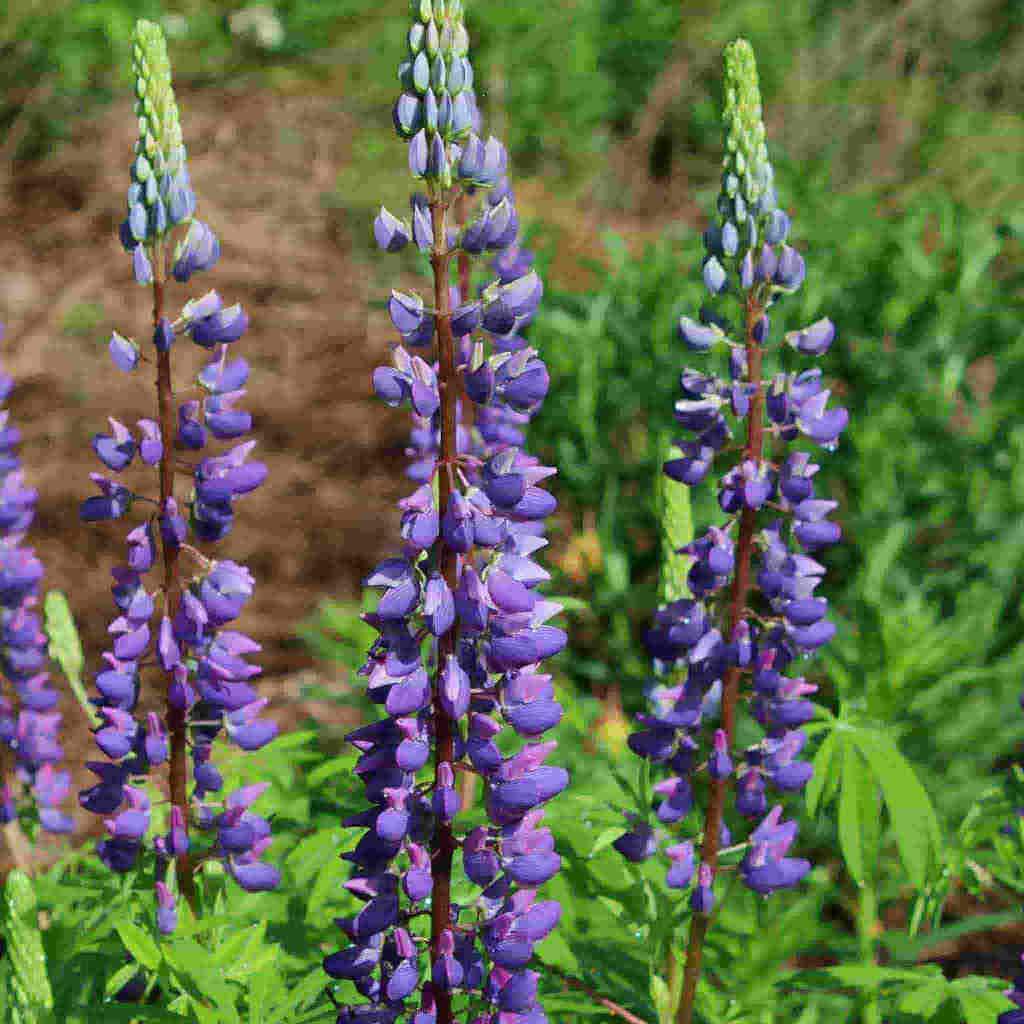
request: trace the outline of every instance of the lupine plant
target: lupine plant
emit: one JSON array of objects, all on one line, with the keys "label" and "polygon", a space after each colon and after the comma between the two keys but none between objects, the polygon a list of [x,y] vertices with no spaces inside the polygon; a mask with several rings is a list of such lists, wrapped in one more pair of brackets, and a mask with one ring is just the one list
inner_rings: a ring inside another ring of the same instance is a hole
[{"label": "lupine plant", "polygon": [[[682,455],[665,463],[666,476],[693,489],[719,466],[718,502],[725,517],[681,550],[692,562],[685,583],[658,612],[648,638],[655,665],[667,681],[653,692],[653,708],[628,743],[637,755],[668,770],[668,777],[656,783],[656,827],[640,819],[615,844],[633,862],[652,857],[669,834],[667,886],[690,891],[690,929],[678,1022],[691,1022],[705,936],[716,899],[716,880],[724,870],[736,870],[747,887],[763,895],[796,885],[811,867],[807,860],[788,856],[796,835],[796,822],[783,820],[782,804],[768,805],[768,791],[783,795],[805,787],[812,767],[799,758],[807,738],[800,728],[815,714],[808,697],[817,688],[789,671],[833,636],[826,600],[815,595],[826,571],[813,555],[839,540],[840,528],[828,519],[837,502],[815,497],[813,479],[818,467],[801,441],[832,450],[848,419],[845,409],[830,407],[819,369],[789,371],[784,351],[774,372],[765,361],[773,351],[769,308],[799,289],[806,275],[803,257],[785,242],[791,222],[778,204],[767,150],[755,61],[748,42],[737,39],[725,51],[725,152],[717,222],[704,233],[703,281],[710,298],[697,319],[681,317],[678,334],[686,346],[699,354],[722,349],[727,360],[728,378],[689,368],[682,371],[676,421],[691,437],[677,443]],[[819,356],[828,350],[836,331],[827,318],[784,336],[783,344],[801,355]],[[751,721],[737,722],[745,708]]]},{"label": "lupine plant", "polygon": [[[44,570],[40,561],[24,541],[35,514],[38,492],[27,484],[18,453],[20,433],[10,421],[8,409],[0,411],[0,634],[0,760],[0,826],[16,822],[19,817],[19,796],[23,811],[33,804],[40,827],[50,833],[65,834],[71,831],[74,823],[61,807],[70,790],[70,774],[57,768],[64,756],[60,740],[61,713],[55,709],[60,696],[49,684],[47,669],[47,642],[38,613],[39,589]],[[15,384],[10,376],[0,372],[0,404],[7,401]]]},{"label": "lupine plant", "polygon": [[[260,670],[245,658],[261,649],[255,641],[230,626],[253,594],[254,578],[243,565],[206,556],[194,545],[220,542],[231,530],[237,499],[258,487],[266,477],[266,465],[248,458],[256,442],[235,443],[251,429],[251,415],[238,407],[250,370],[245,360],[229,353],[249,325],[240,305],[226,306],[214,290],[186,303],[177,318],[167,315],[166,293],[172,279],[183,284],[218,261],[221,246],[211,229],[193,216],[196,209],[163,34],[153,23],[139,21],[133,41],[133,67],[140,134],[131,168],[127,218],[120,227],[121,241],[131,256],[136,282],[152,288],[152,346],[145,349],[115,331],[108,348],[117,369],[135,374],[144,363],[155,368],[154,418],[139,419],[135,431],[112,416],[108,432],[95,434],[91,444],[99,461],[117,477],[93,476],[100,493],[82,502],[83,521],[120,520],[134,511],[143,515],[127,536],[127,563],[112,570],[116,617],[109,628],[113,643],[97,676],[95,742],[107,759],[86,765],[99,780],[79,795],[83,808],[103,816],[107,836],[98,846],[99,856],[113,872],[132,871],[144,849],[153,853],[157,925],[164,934],[176,929],[179,893],[196,913],[199,906],[194,872],[202,861],[216,857],[244,890],[262,891],[279,883],[278,869],[260,858],[271,841],[269,823],[250,809],[264,788],[254,784],[222,797],[223,781],[213,759],[214,743],[221,734],[243,750],[256,750],[271,740],[277,730],[249,682]],[[188,390],[175,386],[171,358],[175,340],[186,337],[210,355]],[[160,768],[166,768],[167,814],[154,798]],[[183,476],[191,483],[187,495],[176,492],[175,480]],[[134,463],[139,471],[137,481],[121,482]],[[210,442],[227,441],[231,447],[211,453]]]},{"label": "lupine plant", "polygon": [[[409,169],[426,188],[411,199],[411,224],[382,209],[373,227],[379,247],[393,253],[412,241],[428,258],[434,281],[431,299],[395,290],[388,306],[401,340],[393,349],[393,365],[374,372],[374,390],[390,406],[410,405],[414,416],[410,475],[419,488],[401,503],[403,554],[380,563],[366,583],[384,591],[368,621],[379,634],[362,669],[372,700],[383,705],[388,716],[350,734],[371,808],[346,822],[368,829],[348,858],[356,867],[347,887],[367,904],[340,924],[352,942],[323,961],[328,975],[353,982],[368,1004],[343,1006],[337,1021],[395,1021],[418,992],[417,1023],[545,1021],[536,999],[538,975],[528,968],[534,945],[554,928],[561,913],[557,901],[537,902],[536,890],[560,869],[552,833],[541,825],[544,804],[567,786],[567,772],[546,763],[556,745],[538,741],[562,716],[550,678],[539,665],[565,645],[565,633],[547,622],[560,608],[535,592],[548,575],[530,557],[545,544],[543,522],[556,502],[539,484],[555,472],[524,452],[521,426],[547,393],[547,370],[521,334],[538,307],[543,285],[516,243],[519,218],[505,177],[506,153],[498,139],[481,139],[461,0],[415,0],[393,123],[408,144]],[[494,253],[497,279],[473,295],[471,259]],[[486,824],[468,819],[473,788],[457,780],[468,775],[483,780]],[[514,753],[500,735],[505,722],[528,743]]]}]

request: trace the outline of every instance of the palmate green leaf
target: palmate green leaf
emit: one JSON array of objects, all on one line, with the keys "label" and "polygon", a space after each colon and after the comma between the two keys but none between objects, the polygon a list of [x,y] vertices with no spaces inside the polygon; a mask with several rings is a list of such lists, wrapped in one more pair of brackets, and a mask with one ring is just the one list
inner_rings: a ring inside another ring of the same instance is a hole
[{"label": "palmate green leaf", "polygon": [[930,980],[926,983],[916,987],[910,987],[907,992],[899,1001],[898,1007],[901,1012],[919,1016],[926,1020],[931,1019],[939,1010],[949,997],[948,984],[945,979]]},{"label": "palmate green leaf", "polygon": [[797,986],[819,989],[834,989],[838,987],[858,989],[875,989],[887,983],[898,983],[919,985],[927,981],[942,979],[941,972],[937,967],[910,969],[864,964],[848,964],[798,971],[789,976]]},{"label": "palmate green leaf", "polygon": [[268,1024],[292,1024],[298,1011],[305,1010],[322,999],[327,983],[325,976],[318,970],[312,970],[307,973],[299,983],[290,989],[268,1018]]},{"label": "palmate green leaf", "polygon": [[1011,1009],[1014,1005],[1000,991],[1006,984],[998,979],[969,976],[949,982],[948,988],[959,1004],[965,1024],[991,1024],[1001,1012]]},{"label": "palmate green leaf", "polygon": [[[167,964],[171,969],[175,980],[190,998],[193,1009],[202,1020],[216,1021],[221,1020],[230,1024],[238,1024],[239,1019],[236,1007],[238,991],[224,981],[222,972],[206,948],[191,939],[176,939],[164,947],[163,954]],[[205,1013],[205,1005],[218,1008],[219,1016],[211,1017]]]},{"label": "palmate green leaf", "polygon": [[834,790],[840,774],[841,760],[836,754],[839,744],[835,732],[830,732],[821,743],[813,761],[813,773],[806,787],[805,794],[807,813],[813,816],[820,800],[826,802],[829,794]]},{"label": "palmate green leaf", "polygon": [[151,935],[130,921],[122,920],[116,923],[115,927],[126,949],[140,966],[155,972],[163,961],[160,949]]},{"label": "palmate green leaf", "polygon": [[854,881],[860,886],[866,882],[866,815],[871,813],[865,795],[866,788],[865,781],[870,782],[868,767],[850,742],[846,739],[841,745],[842,780],[839,793],[838,830],[840,845],[847,868]]},{"label": "palmate green leaf", "polygon": [[912,883],[920,890],[926,885],[931,871],[941,858],[943,842],[939,823],[930,799],[913,768],[890,738],[873,730],[857,729],[852,732],[852,738],[868,762],[882,792],[903,865]]}]

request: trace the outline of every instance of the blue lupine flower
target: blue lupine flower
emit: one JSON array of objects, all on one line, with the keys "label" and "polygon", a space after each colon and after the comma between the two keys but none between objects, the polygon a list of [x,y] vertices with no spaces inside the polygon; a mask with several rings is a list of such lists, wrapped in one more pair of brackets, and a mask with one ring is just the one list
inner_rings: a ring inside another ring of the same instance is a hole
[{"label": "blue lupine flower", "polygon": [[[668,478],[695,488],[719,465],[718,501],[726,520],[708,528],[680,551],[693,559],[686,578],[656,615],[647,640],[657,668],[672,681],[655,691],[653,711],[642,716],[629,744],[634,753],[666,768],[668,777],[655,785],[657,828],[636,819],[615,846],[628,858],[652,855],[670,834],[668,886],[689,890],[692,913],[707,916],[714,906],[714,883],[721,845],[734,842],[724,819],[738,834],[745,820],[762,822],[748,832],[739,876],[750,889],[764,895],[796,885],[810,869],[808,861],[786,856],[796,836],[795,822],[781,823],[781,805],[766,815],[769,793],[799,792],[811,778],[811,764],[799,759],[807,737],[800,728],[815,714],[809,697],[817,688],[787,671],[830,639],[836,629],[828,619],[828,602],[816,594],[825,570],[810,555],[839,541],[841,528],[829,519],[837,503],[815,498],[813,478],[818,468],[807,451],[782,452],[783,445],[802,436],[826,450],[834,447],[849,418],[845,409],[831,407],[819,371],[770,374],[763,365],[772,348],[768,309],[801,286],[806,272],[803,256],[784,243],[791,223],[778,207],[767,150],[753,52],[742,39],[726,48],[725,156],[717,222],[704,233],[703,281],[711,299],[698,320],[682,317],[678,335],[690,350],[705,354],[718,346],[728,352],[728,378],[687,368],[683,371],[675,418],[687,436],[677,443],[682,455],[665,463]],[[784,338],[800,355],[819,356],[826,352],[836,336],[831,320],[822,319]],[[681,843],[677,836],[694,804],[693,776],[704,770],[710,781],[699,850],[693,833]],[[743,750],[736,747],[740,687],[747,681],[751,690],[750,711],[764,737]],[[723,307],[735,301],[745,330],[737,336]],[[735,436],[742,439],[740,454],[722,466],[727,444]],[[690,963],[704,931],[691,928]],[[765,437],[776,442],[770,460],[765,451]],[[735,782],[731,811],[725,794]],[[689,1022],[690,1004],[678,1018]]]},{"label": "blue lupine flower", "polygon": [[[37,491],[27,485],[18,452],[20,433],[9,422],[9,411],[3,408],[0,412],[0,741],[13,754],[13,772],[0,780],[0,825],[17,819],[19,802],[34,807],[41,827],[50,833],[63,834],[72,831],[73,821],[61,808],[70,790],[70,775],[56,767],[64,757],[60,741],[61,714],[54,710],[60,697],[50,685],[47,670],[47,641],[36,610],[44,568],[32,549],[23,543],[35,515]],[[6,402],[13,389],[13,379],[0,372],[0,402]]]},{"label": "blue lupine flower", "polygon": [[[517,247],[518,215],[504,174],[508,157],[499,141],[481,139],[460,0],[416,3],[408,59],[399,70],[404,90],[393,108],[396,131],[409,142],[409,168],[428,191],[412,197],[409,223],[382,209],[373,224],[379,248],[395,252],[411,242],[446,264],[455,250],[460,264],[460,285],[449,288],[445,269],[431,298],[394,290],[387,308],[399,338],[390,365],[374,372],[373,389],[387,405],[410,407],[413,421],[408,474],[418,488],[400,503],[402,554],[379,563],[365,583],[381,592],[376,611],[365,618],[379,634],[362,669],[372,698],[389,716],[350,733],[370,808],[346,821],[368,830],[347,858],[355,867],[348,888],[367,903],[356,916],[339,922],[352,943],[323,961],[330,977],[352,980],[369,1004],[341,1009],[338,1021],[410,1021],[452,1024],[452,992],[474,992],[492,1005],[488,1020],[543,1022],[536,1000],[536,975],[526,969],[535,945],[558,923],[558,904],[535,902],[534,890],[558,872],[561,862],[548,829],[540,827],[544,806],[569,783],[564,769],[545,763],[555,745],[535,742],[562,717],[549,677],[538,665],[565,645],[565,633],[547,622],[560,608],[541,599],[536,588],[549,577],[531,558],[544,543],[542,519],[556,507],[542,484],[553,472],[523,450],[523,428],[548,391],[548,370],[524,337],[544,290],[527,251]],[[483,779],[489,824],[460,837],[460,772],[470,770]],[[451,909],[450,928],[434,924],[428,950],[416,948],[403,924],[426,898]],[[453,850],[460,845],[466,877],[483,891],[465,907],[450,905]],[[470,256],[492,251],[498,279],[476,294],[471,291]],[[480,201],[461,226],[451,220],[455,184]],[[518,753],[504,755],[494,740],[506,722],[529,743]],[[433,779],[417,778],[433,754]],[[408,1005],[419,991],[419,1013]]]},{"label": "blue lupine flower", "polygon": [[[148,849],[155,855],[157,926],[165,934],[175,929],[179,893],[194,905],[189,854],[198,831],[211,833],[207,852],[221,858],[228,873],[248,892],[275,887],[280,872],[261,858],[271,840],[268,824],[248,809],[263,790],[253,786],[228,796],[225,810],[218,815],[223,780],[212,759],[214,742],[220,735],[245,751],[258,749],[275,737],[277,725],[262,715],[266,706],[247,682],[260,671],[245,658],[260,649],[256,642],[230,627],[252,597],[255,580],[246,568],[232,561],[209,559],[190,547],[199,567],[185,574],[179,564],[186,542],[216,542],[230,533],[236,501],[263,483],[267,467],[249,459],[254,441],[208,452],[209,441],[236,440],[251,429],[251,416],[239,407],[249,370],[244,358],[228,359],[228,347],[244,335],[249,319],[240,306],[225,306],[215,291],[188,302],[176,320],[164,315],[161,302],[170,275],[181,283],[216,264],[221,248],[210,227],[192,218],[196,204],[188,175],[164,41],[156,25],[138,23],[133,51],[140,130],[129,193],[129,217],[121,229],[122,240],[154,284],[155,312],[151,361],[157,362],[159,399],[154,418],[139,420],[137,433],[112,417],[109,432],[95,435],[92,447],[106,468],[117,474],[131,471],[136,453],[142,466],[154,468],[160,496],[155,511],[126,484],[93,474],[100,493],[82,502],[82,520],[120,519],[141,506],[149,517],[128,532],[126,565],[113,570],[113,593],[119,614],[108,629],[113,641],[95,678],[99,719],[94,740],[109,760],[88,765],[100,781],[78,795],[83,808],[106,817],[107,838],[97,847],[101,859],[115,871],[128,871]],[[202,398],[185,400],[174,409],[171,353],[175,338],[185,334],[211,355],[196,378]],[[169,764],[171,783],[170,832],[154,835],[146,795],[126,782]],[[140,665],[153,660],[165,676],[166,708],[140,716]],[[174,495],[173,440],[202,455],[194,464],[191,494]],[[114,332],[109,347],[116,367],[135,371],[142,358],[138,345]],[[169,861],[176,860],[177,893],[169,885]],[[158,591],[161,616],[155,623]]]}]

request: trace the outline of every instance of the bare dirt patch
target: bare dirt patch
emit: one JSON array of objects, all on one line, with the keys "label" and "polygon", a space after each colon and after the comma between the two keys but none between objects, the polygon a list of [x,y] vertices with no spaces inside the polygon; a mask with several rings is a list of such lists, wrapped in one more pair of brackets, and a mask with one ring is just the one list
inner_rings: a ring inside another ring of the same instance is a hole
[{"label": "bare dirt patch", "polygon": [[[371,368],[385,358],[389,331],[382,314],[367,314],[368,274],[352,257],[344,214],[324,207],[353,130],[341,108],[324,98],[239,95],[208,89],[181,96],[200,217],[216,228],[224,244],[219,266],[171,293],[176,305],[213,287],[229,302],[242,301],[253,323],[237,350],[253,364],[246,407],[252,411],[259,457],[270,465],[269,480],[258,492],[239,501],[235,529],[214,553],[250,565],[259,585],[240,625],[264,645],[262,692],[283,699],[287,678],[313,664],[294,631],[325,595],[354,599],[363,573],[394,543],[397,515],[393,502],[403,492],[402,417],[388,418],[370,391]],[[148,346],[149,293],[131,281],[129,261],[116,241],[136,122],[124,103],[78,125],[75,138],[48,162],[13,169],[3,201],[0,240],[0,319],[7,327],[2,364],[17,380],[10,413],[23,434],[22,452],[27,474],[41,494],[31,540],[47,567],[46,586],[65,589],[81,627],[90,669],[97,668],[112,611],[109,570],[124,559],[125,523],[85,526],[78,521],[78,503],[93,490],[88,473],[101,469],[89,442],[111,414],[129,424],[155,413],[150,368],[126,378],[111,365],[105,344],[113,327]],[[203,354],[180,338],[174,354],[182,388]],[[72,761],[80,761],[88,739],[83,733],[69,744]],[[68,698],[65,709],[70,722],[78,721]],[[293,716],[278,700],[279,718]]]}]

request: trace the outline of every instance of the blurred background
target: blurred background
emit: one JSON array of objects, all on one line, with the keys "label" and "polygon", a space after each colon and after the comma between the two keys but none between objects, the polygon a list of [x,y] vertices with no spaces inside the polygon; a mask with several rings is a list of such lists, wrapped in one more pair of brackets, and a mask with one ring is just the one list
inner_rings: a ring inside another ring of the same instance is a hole
[{"label": "blurred background", "polygon": [[[1024,223],[1024,14],[1018,0],[683,0],[564,0],[560,3],[467,3],[479,96],[488,127],[507,141],[519,205],[548,287],[531,339],[551,365],[553,387],[530,444],[557,464],[560,511],[549,554],[574,640],[559,669],[610,758],[621,748],[625,714],[641,707],[648,673],[640,637],[655,604],[659,550],[655,491],[680,369],[689,359],[672,334],[675,318],[699,305],[699,236],[718,189],[720,52],[728,39],[745,34],[757,52],[779,193],[809,267],[806,288],[782,318],[792,326],[828,314],[840,330],[826,367],[853,420],[839,452],[825,461],[825,490],[838,499],[846,541],[830,559],[829,593],[841,631],[828,656],[810,670],[827,707],[885,727],[917,771],[950,833],[1019,752],[1024,723],[1017,704],[1024,674],[1024,283],[1020,257]],[[76,516],[94,461],[87,441],[108,414],[129,422],[147,413],[146,395],[129,396],[108,366],[109,329],[142,331],[147,303],[116,240],[134,135],[127,77],[131,26],[139,15],[160,20],[169,37],[201,216],[221,234],[225,252],[208,285],[250,308],[251,406],[271,481],[241,509],[229,556],[250,564],[260,583],[243,625],[265,644],[266,688],[282,721],[315,716],[328,731],[356,713],[345,695],[365,637],[358,619],[360,577],[395,545],[407,423],[370,399],[370,374],[391,340],[383,303],[391,287],[415,286],[418,257],[385,260],[372,250],[371,221],[381,201],[397,212],[409,191],[404,154],[389,125],[407,19],[405,0],[288,0],[258,4],[137,0],[6,0],[0,14],[0,319],[8,324],[2,359],[19,384],[12,401],[30,477],[42,494],[34,539],[47,565],[49,585],[67,589],[90,652],[100,651],[109,611],[108,573],[121,544],[117,528],[83,529]],[[936,952],[966,970],[1004,974],[1024,933],[1003,919]],[[977,884],[952,904],[963,915],[1005,912],[1019,897]],[[832,841],[828,820],[803,827],[823,849]],[[697,501],[697,524],[713,510]]]}]

